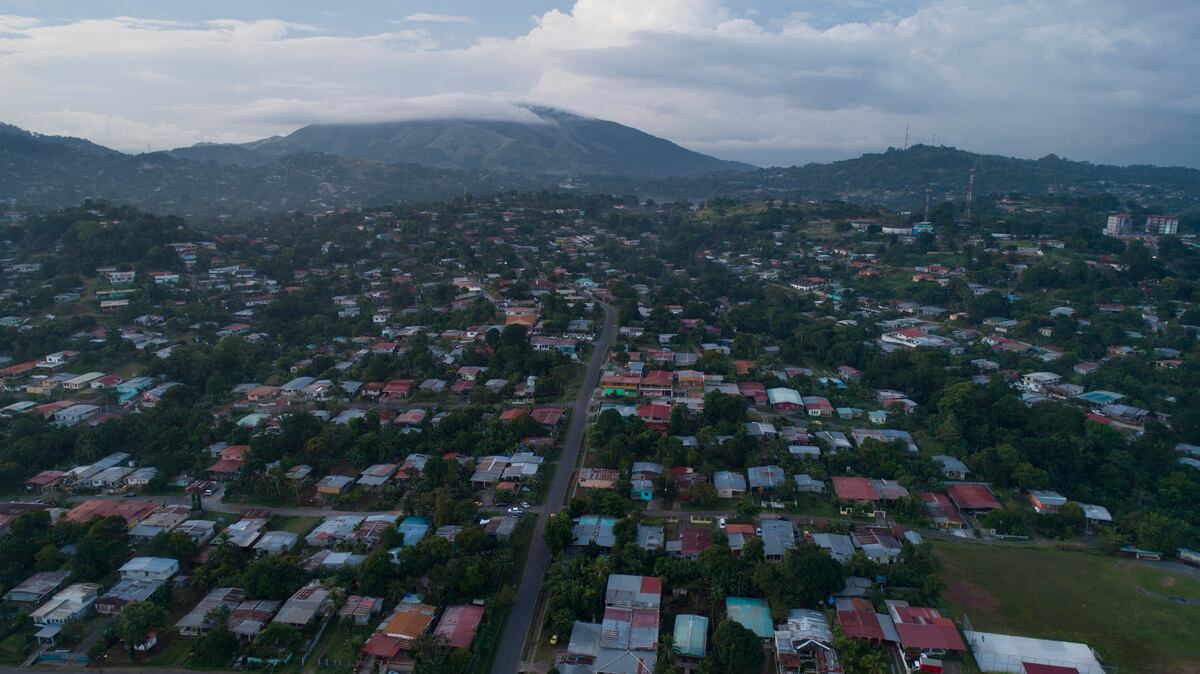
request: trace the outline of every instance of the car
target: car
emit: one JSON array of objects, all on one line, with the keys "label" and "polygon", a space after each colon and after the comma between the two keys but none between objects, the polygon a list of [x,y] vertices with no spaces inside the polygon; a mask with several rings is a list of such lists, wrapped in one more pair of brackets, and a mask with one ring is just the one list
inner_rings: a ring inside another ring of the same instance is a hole
[{"label": "car", "polygon": [[478,500],[477,500],[472,503],[476,507],[480,507],[483,505],[482,501]]},{"label": "car", "polygon": [[559,638],[557,634],[553,634],[550,638],[549,642],[551,646],[552,645],[557,645]]},{"label": "car", "polygon": [[762,531],[761,527],[757,527],[755,528],[756,534],[757,536],[761,537],[762,535]]},{"label": "car", "polygon": [[210,497],[214,494],[214,490],[211,488],[209,488],[204,490],[203,495],[206,497]]},{"label": "car", "polygon": [[723,529],[722,530],[726,528],[726,518],[722,517],[718,519],[718,525],[719,529]]},{"label": "car", "polygon": [[511,507],[506,511],[511,515],[520,515],[524,511],[520,507],[514,506],[515,507]]},{"label": "car", "polygon": [[520,507],[524,509],[529,509],[530,505],[527,501],[522,501],[520,505]]}]

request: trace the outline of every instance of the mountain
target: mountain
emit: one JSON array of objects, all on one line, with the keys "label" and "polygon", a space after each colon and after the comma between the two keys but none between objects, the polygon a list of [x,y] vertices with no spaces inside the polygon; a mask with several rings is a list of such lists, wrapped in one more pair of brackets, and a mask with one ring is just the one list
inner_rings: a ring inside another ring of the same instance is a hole
[{"label": "mountain", "polygon": [[641,178],[662,178],[754,169],[751,165],[718,159],[686,149],[666,140],[614,122],[583,117],[548,108],[530,107],[537,120],[529,122],[461,119],[423,120],[365,124],[308,125],[284,137],[274,137],[243,144],[203,144],[171,151],[174,157],[245,166],[261,165],[285,156],[306,153],[330,154],[386,163],[414,163],[435,168],[533,175],[617,175]]},{"label": "mountain", "polygon": [[[34,134],[8,125],[0,125],[0,203],[10,202],[22,207],[68,207],[94,197],[158,212],[205,217],[244,217],[275,210],[314,210],[453,198],[465,193],[480,194],[514,190],[574,190],[593,193],[634,194],[657,200],[704,200],[716,197],[834,199],[906,209],[921,208],[928,188],[933,200],[963,200],[970,171],[975,169],[975,195],[1067,193],[1081,195],[1108,194],[1182,214],[1200,213],[1200,170],[1143,166],[1108,166],[1065,160],[1052,155],[1036,160],[977,154],[953,148],[918,145],[831,163],[657,178],[637,175],[574,174],[569,181],[528,163],[528,171],[438,168],[414,163],[388,163],[344,154],[282,151],[291,136],[243,145],[207,145],[176,152],[126,155],[81,139]],[[307,127],[332,149],[370,146],[361,129],[346,127]],[[615,124],[617,136],[638,138],[645,151],[662,143],[688,154],[688,150]],[[599,133],[593,133],[588,142],[597,147]],[[478,156],[467,165],[485,164]],[[454,123],[444,122],[439,128],[450,129]]]}]

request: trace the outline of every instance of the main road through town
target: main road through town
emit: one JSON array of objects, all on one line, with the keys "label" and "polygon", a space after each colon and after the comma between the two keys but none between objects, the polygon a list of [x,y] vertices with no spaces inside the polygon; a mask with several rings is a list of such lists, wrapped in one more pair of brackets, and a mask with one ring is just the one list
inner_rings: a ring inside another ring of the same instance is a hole
[{"label": "main road through town", "polygon": [[616,331],[616,313],[612,306],[602,304],[605,314],[603,328],[595,344],[581,388],[573,409],[560,460],[547,494],[545,505],[537,515],[536,525],[514,602],[496,653],[492,669],[493,674],[515,674],[519,669],[525,642],[533,622],[545,572],[551,557],[550,551],[543,538],[547,517],[561,508],[570,485],[588,423],[589,409],[595,390],[599,383],[601,371]]}]

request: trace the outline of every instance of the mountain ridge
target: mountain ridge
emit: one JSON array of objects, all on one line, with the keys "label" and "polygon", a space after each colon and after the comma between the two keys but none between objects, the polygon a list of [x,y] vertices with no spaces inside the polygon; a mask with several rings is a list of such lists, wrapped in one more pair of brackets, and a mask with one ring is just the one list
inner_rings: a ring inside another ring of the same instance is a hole
[{"label": "mountain ridge", "polygon": [[685,148],[667,140],[615,122],[580,116],[549,108],[527,107],[538,118],[538,122],[457,118],[346,124],[310,124],[284,136],[275,136],[240,144],[202,144],[170,151],[174,157],[240,165],[262,165],[283,156],[310,152],[352,157],[390,164],[413,163],[440,169],[488,171],[507,173],[566,176],[608,174],[652,179],[756,169],[748,164],[718,159]]},{"label": "mountain ridge", "polygon": [[480,169],[439,168],[410,163],[392,163],[319,152],[280,153],[266,161],[256,148],[216,145],[194,146],[194,150],[254,157],[252,162],[179,157],[174,151],[127,155],[82,139],[36,134],[8,125],[0,125],[0,202],[37,207],[71,206],[94,197],[177,215],[240,217],[275,210],[309,210],[377,205],[398,201],[436,200],[513,190],[565,190],[638,196],[662,201],[711,199],[715,197],[837,199],[901,209],[920,209],[928,189],[934,201],[963,201],[971,168],[976,170],[975,196],[1049,193],[1112,194],[1122,201],[1133,200],[1180,213],[1200,213],[1200,169],[1135,165],[1122,167],[1073,161],[1050,155],[1034,160],[979,154],[948,147],[919,145],[902,150],[897,148],[830,163],[657,178],[625,175],[578,174],[569,176]]}]

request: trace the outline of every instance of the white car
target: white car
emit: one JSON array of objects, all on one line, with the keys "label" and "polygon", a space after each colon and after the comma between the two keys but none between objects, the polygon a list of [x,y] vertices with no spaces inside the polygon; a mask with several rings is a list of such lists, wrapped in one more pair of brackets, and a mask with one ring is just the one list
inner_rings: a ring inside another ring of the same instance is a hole
[{"label": "white car", "polygon": [[506,511],[511,515],[519,515],[523,512],[521,508],[514,506],[515,507],[511,507]]},{"label": "white car", "polygon": [[724,530],[726,527],[726,518],[722,517],[718,519],[718,528]]}]

